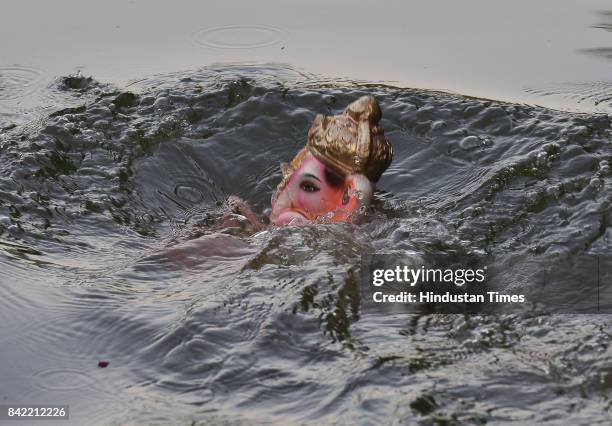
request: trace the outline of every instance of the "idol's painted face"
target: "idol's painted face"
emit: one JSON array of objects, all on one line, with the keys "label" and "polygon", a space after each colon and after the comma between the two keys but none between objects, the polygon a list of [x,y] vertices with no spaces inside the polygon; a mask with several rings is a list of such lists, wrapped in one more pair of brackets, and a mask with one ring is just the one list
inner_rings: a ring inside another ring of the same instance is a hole
[{"label": "idol's painted face", "polygon": [[321,219],[336,222],[348,220],[364,206],[368,205],[373,192],[373,185],[364,175],[356,174],[342,176],[333,171],[309,153],[301,163],[298,169],[294,171],[285,187],[274,195],[272,199],[272,212],[270,216],[271,222],[277,225],[298,224]]}]

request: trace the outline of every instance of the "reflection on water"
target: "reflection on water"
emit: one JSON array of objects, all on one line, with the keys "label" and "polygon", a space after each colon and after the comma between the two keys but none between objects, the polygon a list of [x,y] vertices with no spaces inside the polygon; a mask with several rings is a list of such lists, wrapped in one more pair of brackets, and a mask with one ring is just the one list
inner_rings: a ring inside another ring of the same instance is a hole
[{"label": "reflection on water", "polygon": [[[595,28],[602,29],[609,32],[612,32],[612,11],[606,10],[608,11],[601,11],[597,12],[599,17],[601,21],[592,27]],[[579,52],[589,54],[596,56],[601,57],[608,59],[612,59],[612,47],[596,47],[592,48],[585,48],[579,49]],[[611,39],[611,45],[612,43],[612,37]]]},{"label": "reflection on water", "polygon": [[579,50],[583,53],[586,53],[601,57],[608,59],[612,59],[612,47],[601,47],[599,48],[595,48],[583,49]]},{"label": "reflection on water", "polygon": [[607,31],[612,32],[612,11],[608,10],[606,11],[599,11],[598,14],[603,21],[593,26],[594,28],[598,28],[603,29]]},{"label": "reflection on water", "polygon": [[[603,80],[601,81],[561,82],[555,84],[551,84],[534,87],[529,87],[525,89],[526,93],[534,95],[538,98],[543,100],[551,98],[560,99],[564,101],[568,101],[578,106],[589,106],[588,108],[596,111],[607,112],[612,108],[612,80]],[[593,47],[576,49],[578,52],[592,56],[612,59],[612,47]],[[599,23],[592,25],[592,28],[602,29],[608,32],[612,31],[612,11],[600,11],[596,13],[600,19]],[[609,41],[612,43],[612,36]]]},{"label": "reflection on water", "polygon": [[[434,92],[329,80],[314,81],[287,66],[221,66],[142,79],[123,89],[80,76],[57,79],[48,96],[67,100],[35,126],[21,125],[0,133],[0,361],[3,365],[0,395],[7,403],[70,403],[72,421],[91,424],[126,423],[335,423],[367,424],[393,421],[457,424],[567,422],[586,425],[609,421],[612,368],[610,316],[543,316],[539,311],[487,316],[381,314],[361,309],[359,273],[363,254],[412,253],[416,256],[451,254],[457,259],[504,259],[508,266],[507,285],[539,293],[551,290],[526,272],[535,264],[568,265],[581,253],[608,257],[612,249],[612,156],[610,115],[577,114]],[[281,176],[279,166],[301,148],[315,113],[335,113],[363,94],[376,95],[384,112],[382,124],[395,149],[395,161],[380,182],[373,209],[363,225],[336,224],[297,228],[271,228],[251,236],[213,230],[223,212],[219,202],[229,194],[238,194],[262,212]],[[573,291],[568,282],[556,283],[555,292]],[[108,368],[98,368],[99,360],[110,361]]]}]

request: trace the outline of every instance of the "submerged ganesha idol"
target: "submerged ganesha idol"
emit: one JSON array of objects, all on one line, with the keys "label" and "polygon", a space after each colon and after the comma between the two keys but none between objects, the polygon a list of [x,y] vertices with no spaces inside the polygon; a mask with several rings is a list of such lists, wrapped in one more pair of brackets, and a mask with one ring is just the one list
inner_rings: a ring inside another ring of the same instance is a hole
[{"label": "submerged ganesha idol", "polygon": [[[378,124],[382,115],[377,101],[371,96],[364,96],[349,105],[341,115],[333,116],[317,115],[309,131],[306,147],[300,150],[290,164],[281,164],[283,178],[272,197],[272,207],[269,221],[276,225],[299,225],[317,222],[340,222],[357,219],[369,204],[374,191],[375,184],[392,161],[393,150],[382,129]],[[225,213],[215,228],[220,229],[256,232],[265,228],[265,222],[254,213],[246,202],[235,196],[230,196],[225,203]]]},{"label": "submerged ganesha idol", "polygon": [[317,115],[309,131],[306,147],[301,150],[290,163],[281,165],[283,178],[272,198],[272,210],[269,220],[276,225],[303,224],[313,221],[339,222],[353,219],[368,206],[373,195],[375,183],[392,162],[393,150],[382,129],[378,124],[382,115],[380,108],[374,97],[364,96],[349,105],[341,115],[333,116]]}]

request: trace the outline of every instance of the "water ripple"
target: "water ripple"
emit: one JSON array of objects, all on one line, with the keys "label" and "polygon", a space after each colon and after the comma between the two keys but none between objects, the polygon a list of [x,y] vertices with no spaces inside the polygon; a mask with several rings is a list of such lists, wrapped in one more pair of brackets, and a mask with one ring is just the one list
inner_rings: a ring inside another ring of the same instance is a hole
[{"label": "water ripple", "polygon": [[597,82],[591,82],[573,83],[559,84],[541,88],[527,88],[526,92],[532,94],[545,97],[558,97],[562,99],[566,99],[571,100],[579,104],[584,103],[591,104],[595,106],[603,106],[612,107],[612,81],[601,81]]},{"label": "water ripple", "polygon": [[15,65],[16,66],[4,67],[0,67],[0,101],[4,101],[13,100],[27,96],[37,89],[42,81],[43,75],[41,71],[35,68]]},{"label": "water ripple", "polygon": [[196,43],[204,46],[222,49],[248,49],[268,47],[278,44],[284,41],[286,37],[285,32],[281,29],[273,26],[255,25],[230,25],[202,29],[194,34],[193,38]]},{"label": "water ripple", "polygon": [[49,391],[72,391],[91,386],[94,381],[93,377],[84,371],[78,369],[68,368],[60,368],[56,369],[48,369],[40,371],[33,376],[35,384],[41,389]]}]

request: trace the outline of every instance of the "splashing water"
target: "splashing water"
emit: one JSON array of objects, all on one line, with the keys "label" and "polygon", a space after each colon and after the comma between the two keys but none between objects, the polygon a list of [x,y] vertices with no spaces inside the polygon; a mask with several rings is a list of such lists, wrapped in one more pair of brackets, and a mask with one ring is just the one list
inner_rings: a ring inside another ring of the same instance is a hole
[{"label": "splashing water", "polygon": [[[57,86],[54,91],[79,91],[83,104],[52,112],[37,129],[21,125],[0,134],[0,337],[4,369],[0,396],[41,403],[50,388],[58,399],[71,403],[71,417],[91,423],[206,422],[342,422],[363,424],[396,421],[432,423],[512,423],[565,422],[591,424],[608,420],[612,372],[610,316],[542,316],[525,313],[487,316],[379,314],[361,309],[359,282],[360,263],[363,254],[401,252],[421,256],[452,253],[462,259],[474,255],[508,258],[507,287],[522,285],[531,268],[561,258],[570,261],[580,254],[609,256],[612,247],[611,128],[608,115],[583,115],[424,91],[354,84],[312,84],[295,74],[267,67],[229,66],[152,78],[123,90],[92,81]],[[273,227],[250,236],[212,230],[221,213],[220,202],[231,193],[244,198],[261,212],[282,176],[278,165],[302,147],[313,115],[330,109],[326,99],[334,96],[333,113],[363,94],[376,95],[383,110],[382,126],[395,148],[395,161],[377,185],[378,191],[364,224],[320,224],[308,227]],[[100,359],[111,361],[106,369],[96,368]],[[557,283],[557,291],[573,291],[563,283]]]}]

